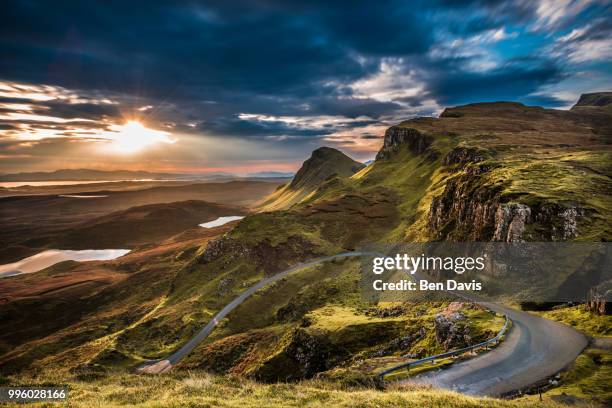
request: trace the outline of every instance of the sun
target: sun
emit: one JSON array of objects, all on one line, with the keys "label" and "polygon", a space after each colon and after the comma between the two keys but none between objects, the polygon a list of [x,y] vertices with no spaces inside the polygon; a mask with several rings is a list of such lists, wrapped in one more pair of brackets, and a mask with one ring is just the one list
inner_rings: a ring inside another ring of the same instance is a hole
[{"label": "sun", "polygon": [[122,125],[112,125],[109,130],[103,135],[111,142],[111,146],[113,150],[124,153],[135,153],[155,144],[162,143],[172,144],[176,141],[170,137],[170,133],[158,130],[149,129],[141,123],[137,121],[129,121]]}]

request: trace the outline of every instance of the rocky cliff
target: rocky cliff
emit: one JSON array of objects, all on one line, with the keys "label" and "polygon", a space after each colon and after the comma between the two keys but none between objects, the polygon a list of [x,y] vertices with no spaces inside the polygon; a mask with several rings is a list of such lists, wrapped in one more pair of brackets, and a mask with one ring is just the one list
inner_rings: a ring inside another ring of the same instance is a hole
[{"label": "rocky cliff", "polygon": [[607,106],[612,105],[612,92],[601,92],[595,93],[582,94],[577,102],[573,108],[585,106],[603,107]]},{"label": "rocky cliff", "polygon": [[394,126],[388,129],[385,133],[383,145],[376,157],[376,160],[384,160],[391,157],[403,147],[407,147],[414,155],[421,155],[428,152],[428,156],[432,159],[435,159],[438,155],[438,151],[431,149],[433,138],[420,132],[416,129],[399,127]]},{"label": "rocky cliff", "polygon": [[529,205],[520,201],[520,197],[515,198],[520,202],[510,202],[512,196],[504,195],[505,189],[511,187],[512,180],[501,180],[493,185],[488,183],[489,174],[496,166],[484,164],[471,166],[458,176],[448,180],[442,193],[432,199],[428,219],[430,228],[435,239],[448,239],[455,240],[520,242],[525,241],[558,241],[572,239],[578,237],[578,223],[589,211],[577,203],[567,203],[561,204],[544,200],[535,202]]},{"label": "rocky cliff", "polygon": [[612,116],[608,110],[612,93],[584,94],[576,106],[589,107],[587,111],[576,109],[564,111],[531,107],[512,102],[482,103],[446,109],[439,118],[418,118],[387,129],[383,145],[377,156],[377,161],[387,160],[403,148],[417,155],[423,155],[439,164],[436,176],[439,181],[432,186],[425,202],[428,208],[426,216],[429,239],[463,241],[554,241],[580,239],[609,240],[612,236],[609,217],[612,207],[610,195],[601,193],[612,190],[611,150],[612,131],[610,127]]},{"label": "rocky cliff", "polygon": [[608,315],[612,314],[612,281],[608,281],[590,289],[587,295],[587,299],[586,306],[588,310],[601,315]]}]

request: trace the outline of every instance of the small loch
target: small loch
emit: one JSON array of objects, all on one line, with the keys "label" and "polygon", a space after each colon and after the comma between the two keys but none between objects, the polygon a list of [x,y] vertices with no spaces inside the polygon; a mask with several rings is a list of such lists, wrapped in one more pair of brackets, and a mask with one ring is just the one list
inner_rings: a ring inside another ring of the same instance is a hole
[{"label": "small loch", "polygon": [[212,221],[205,223],[199,224],[200,227],[207,228],[212,228],[220,226],[236,220],[239,220],[245,217],[243,216],[224,216],[216,219]]},{"label": "small loch", "polygon": [[78,261],[112,260],[131,252],[127,249],[113,249],[91,250],[63,250],[49,249],[16,262],[7,264],[0,265],[0,278],[28,273],[36,272],[60,262],[69,260]]}]

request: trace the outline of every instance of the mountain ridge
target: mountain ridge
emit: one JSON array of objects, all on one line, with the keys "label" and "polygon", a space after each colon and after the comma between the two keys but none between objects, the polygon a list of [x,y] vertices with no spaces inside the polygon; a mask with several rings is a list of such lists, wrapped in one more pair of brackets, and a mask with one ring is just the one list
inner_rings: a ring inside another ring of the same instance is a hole
[{"label": "mountain ridge", "polygon": [[[218,312],[245,289],[244,282],[254,282],[303,261],[362,248],[371,244],[443,241],[603,241],[612,239],[612,201],[604,192],[611,190],[609,114],[601,107],[573,112],[499,103],[449,108],[440,118],[414,118],[390,127],[375,162],[355,172],[349,157],[344,177],[339,177],[334,166],[318,173],[317,160],[334,164],[343,153],[321,149],[294,179],[271,195],[279,206],[248,215],[225,233],[188,246],[177,256],[172,252],[162,261],[143,266],[118,260],[104,268],[130,271],[130,282],[113,287],[95,301],[96,309],[89,318],[57,323],[62,328],[48,337],[7,349],[0,361],[9,370],[35,366],[40,359],[66,367],[88,369],[135,367],[143,361],[160,358],[184,344]],[[379,368],[404,355],[426,356],[441,352],[449,338],[436,330],[436,314],[445,312],[446,305],[429,304],[407,308],[369,303],[361,297],[362,265],[353,259],[290,275],[245,301],[175,369],[204,369],[269,381],[315,377],[364,382]],[[470,328],[469,341],[462,336],[458,347],[488,338],[502,321],[489,313],[467,307],[461,311],[466,323],[481,322],[484,316],[494,320]],[[116,338],[104,334],[107,343],[97,341],[98,310],[104,311],[105,325],[121,332]],[[153,292],[132,290],[134,283],[151,282],[152,271],[168,279]],[[34,306],[45,313],[38,321],[48,316],[62,316],[67,306],[55,303],[45,308]],[[113,302],[123,301],[125,315],[130,311],[129,327],[122,315],[106,300],[109,295]],[[57,336],[75,333],[69,346],[63,346]],[[17,340],[7,337],[5,343],[12,346]],[[135,303],[148,306],[132,311]],[[66,348],[72,347],[68,362]]]},{"label": "mountain ridge", "polygon": [[150,172],[142,170],[135,171],[129,170],[101,170],[82,168],[80,169],[61,169],[45,172],[24,172],[0,174],[0,181],[9,182],[64,181],[116,181],[139,180],[198,180],[221,179],[239,179],[244,178],[261,179],[284,178],[293,177],[293,173],[285,172],[265,171],[241,175],[223,172],[207,173],[170,173]]},{"label": "mountain ridge", "polygon": [[290,182],[265,199],[261,207],[265,210],[275,210],[287,208],[303,200],[313,193],[322,185],[326,182],[335,178],[342,179],[349,177],[366,167],[363,163],[358,162],[352,159],[342,152],[336,149],[328,147],[321,147],[314,150],[311,155],[303,164]]}]

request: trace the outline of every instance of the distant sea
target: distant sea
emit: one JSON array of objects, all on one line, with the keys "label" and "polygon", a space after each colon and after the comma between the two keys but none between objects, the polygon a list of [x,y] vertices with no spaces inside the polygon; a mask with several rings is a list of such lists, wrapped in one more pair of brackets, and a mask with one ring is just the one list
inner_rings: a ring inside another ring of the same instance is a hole
[{"label": "distant sea", "polygon": [[134,182],[163,181],[173,181],[171,180],[164,180],[142,179],[136,180],[106,180],[84,181],[30,181],[8,182],[0,182],[0,187],[8,188],[12,188],[28,186],[38,187],[41,186],[52,186],[59,185],[57,186],[67,185],[90,184],[110,183],[121,182]]}]

